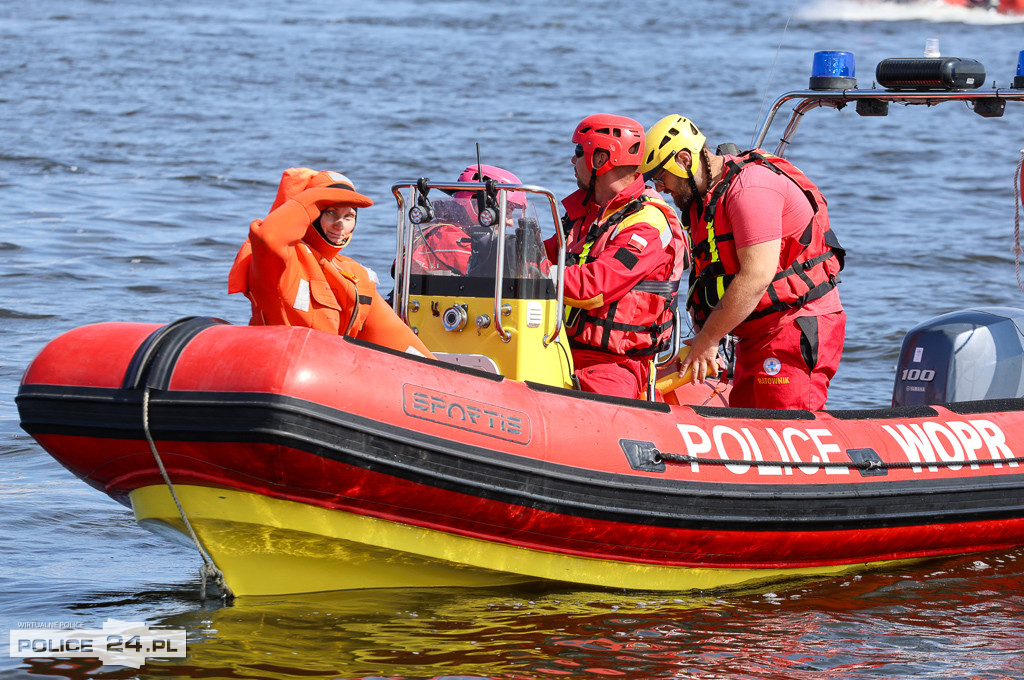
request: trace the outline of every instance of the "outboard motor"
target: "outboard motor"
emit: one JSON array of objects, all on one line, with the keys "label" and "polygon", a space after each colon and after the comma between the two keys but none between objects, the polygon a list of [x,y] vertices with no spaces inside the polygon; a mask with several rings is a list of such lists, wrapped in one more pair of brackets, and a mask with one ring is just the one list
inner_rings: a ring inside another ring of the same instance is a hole
[{"label": "outboard motor", "polygon": [[936,317],[913,328],[905,336],[898,361],[893,394],[893,406],[919,405],[1018,397],[1024,396],[1024,310],[1004,307],[986,307],[959,311]]}]

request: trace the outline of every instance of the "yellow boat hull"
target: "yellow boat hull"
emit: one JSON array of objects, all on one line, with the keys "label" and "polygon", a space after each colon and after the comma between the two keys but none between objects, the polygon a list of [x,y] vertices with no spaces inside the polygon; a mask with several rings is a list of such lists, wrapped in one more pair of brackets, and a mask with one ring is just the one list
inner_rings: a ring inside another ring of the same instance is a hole
[{"label": "yellow boat hull", "polygon": [[[861,569],[866,565],[836,565],[795,569],[723,569],[668,566],[579,557],[487,541],[236,490],[177,484],[175,489],[195,531],[236,596],[254,596],[371,588],[464,586],[469,587],[505,586],[540,580],[559,581],[602,587],[670,591],[707,590],[802,577],[828,576]],[[130,492],[131,503],[139,525],[165,536],[169,527],[183,536],[188,534],[166,486],[145,486]]]}]

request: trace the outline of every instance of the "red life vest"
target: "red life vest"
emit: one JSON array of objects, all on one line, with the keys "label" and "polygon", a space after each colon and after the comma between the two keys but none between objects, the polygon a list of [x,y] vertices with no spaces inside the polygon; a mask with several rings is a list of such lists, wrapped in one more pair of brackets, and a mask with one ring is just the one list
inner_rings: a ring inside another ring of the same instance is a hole
[{"label": "red life vest", "polygon": [[629,356],[651,356],[669,347],[676,298],[679,281],[688,264],[687,240],[675,212],[653,189],[643,189],[640,194],[603,220],[594,221],[584,234],[582,230],[588,226],[590,211],[586,211],[575,220],[567,213],[563,226],[569,231],[572,242],[571,252],[567,254],[567,264],[582,264],[597,257],[607,246],[620,227],[640,220],[654,225],[663,217],[671,234],[670,247],[674,247],[672,276],[667,280],[646,279],[640,282],[621,299],[593,308],[571,307],[566,325],[571,344]]},{"label": "red life vest", "polygon": [[840,282],[839,272],[843,269],[845,253],[829,224],[826,200],[815,185],[788,160],[755,150],[726,161],[724,177],[705,198],[703,206],[691,210],[690,233],[694,266],[691,272],[687,305],[698,328],[704,323],[740,268],[731,224],[715,224],[715,216],[728,198],[727,192],[736,176],[745,168],[758,163],[797,184],[812,207],[814,215],[798,238],[783,238],[777,272],[755,309],[743,323],[769,315],[800,307],[827,294]]}]

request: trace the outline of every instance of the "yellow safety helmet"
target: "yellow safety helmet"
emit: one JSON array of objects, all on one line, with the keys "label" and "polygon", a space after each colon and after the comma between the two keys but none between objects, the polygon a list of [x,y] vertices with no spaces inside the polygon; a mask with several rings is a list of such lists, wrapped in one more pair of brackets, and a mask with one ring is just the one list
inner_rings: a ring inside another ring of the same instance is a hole
[{"label": "yellow safety helmet", "polygon": [[[651,127],[646,136],[646,153],[639,170],[647,180],[663,169],[681,178],[692,177],[696,171],[700,152],[707,139],[690,120],[680,115],[674,114],[667,116]],[[686,168],[680,166],[676,160],[677,153],[685,149],[691,153],[690,167]]]}]

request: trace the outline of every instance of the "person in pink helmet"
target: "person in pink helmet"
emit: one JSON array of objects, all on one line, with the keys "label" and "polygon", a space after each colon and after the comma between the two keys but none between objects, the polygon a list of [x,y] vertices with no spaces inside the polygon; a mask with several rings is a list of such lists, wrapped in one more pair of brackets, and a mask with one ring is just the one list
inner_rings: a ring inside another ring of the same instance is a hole
[{"label": "person in pink helmet", "polygon": [[[459,275],[466,275],[470,269],[473,246],[474,231],[481,206],[477,205],[477,192],[466,190],[452,192],[453,201],[447,202],[448,211],[444,210],[445,203],[436,203],[439,214],[434,223],[427,226],[416,236],[412,259],[414,272],[449,272]],[[476,182],[490,180],[505,184],[521,184],[520,179],[513,173],[497,166],[474,164],[465,168],[456,179],[460,182]],[[510,192],[506,194],[508,225],[512,224],[516,214],[524,210],[527,202],[525,192]],[[475,235],[479,242],[481,234]]]},{"label": "person in pink helmet", "polygon": [[[463,170],[456,180],[460,182],[477,182],[491,180],[499,183],[510,184],[521,184],[521,180],[511,172],[496,166],[486,165],[470,165]],[[452,194],[456,199],[465,204],[473,222],[476,221],[480,206],[476,204],[476,192],[468,191],[459,191]],[[508,220],[511,221],[515,210],[525,209],[527,201],[525,192],[510,191],[505,195],[509,210]]]}]

